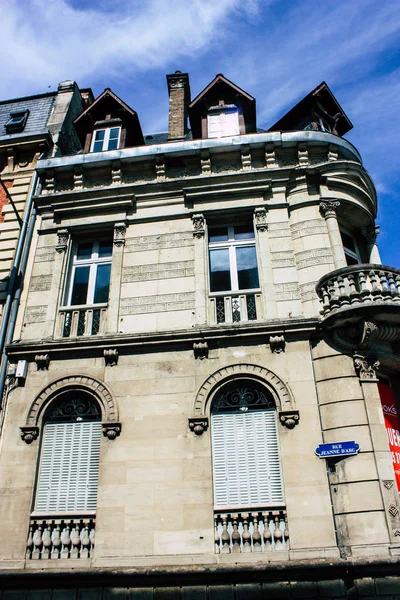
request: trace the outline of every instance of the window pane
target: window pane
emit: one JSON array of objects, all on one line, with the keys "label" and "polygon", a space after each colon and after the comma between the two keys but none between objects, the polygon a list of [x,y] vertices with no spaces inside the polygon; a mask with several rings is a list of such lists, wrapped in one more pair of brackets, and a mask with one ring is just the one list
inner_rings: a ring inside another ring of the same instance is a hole
[{"label": "window pane", "polygon": [[228,232],[227,227],[221,227],[217,228],[213,228],[210,230],[209,239],[210,242],[214,242],[227,241],[228,239]]},{"label": "window pane", "polygon": [[83,267],[76,267],[75,270],[71,301],[71,305],[79,305],[87,303],[87,295],[88,287],[90,266],[85,266]]},{"label": "window pane", "polygon": [[111,270],[111,264],[106,264],[102,265],[98,265],[97,268],[95,288],[94,295],[94,303],[102,303],[108,301],[109,289],[110,274]]},{"label": "window pane", "polygon": [[239,290],[259,288],[259,282],[256,255],[256,251],[254,246],[249,246],[251,247],[236,248],[236,254],[238,274],[238,280]]},{"label": "window pane", "polygon": [[346,253],[345,254],[346,261],[348,266],[359,264],[359,261],[354,257]]},{"label": "window pane", "polygon": [[104,139],[105,134],[105,130],[97,130],[95,133],[95,141],[103,141]]},{"label": "window pane", "polygon": [[90,242],[85,242],[87,243],[82,243],[78,244],[77,253],[77,260],[81,260],[90,259],[92,254],[92,243]]},{"label": "window pane", "polygon": [[341,230],[341,235],[343,246],[349,250],[355,253],[356,253],[356,249],[354,241],[352,237],[346,233],[342,231]]},{"label": "window pane", "polygon": [[118,139],[119,135],[119,128],[111,128],[110,131],[109,139]]},{"label": "window pane", "polygon": [[109,257],[112,255],[112,245],[111,241],[106,241],[104,240],[99,242],[99,248],[98,255],[100,258]]},{"label": "window pane", "polygon": [[253,239],[254,238],[254,234],[253,227],[251,223],[244,225],[236,225],[234,228],[234,234],[235,240],[249,239]]},{"label": "window pane", "polygon": [[210,251],[210,283],[212,292],[221,291],[227,291],[231,289],[231,283],[229,259],[229,249],[217,249]]},{"label": "window pane", "polygon": [[110,139],[108,145],[108,150],[113,150],[118,148],[118,139]]}]

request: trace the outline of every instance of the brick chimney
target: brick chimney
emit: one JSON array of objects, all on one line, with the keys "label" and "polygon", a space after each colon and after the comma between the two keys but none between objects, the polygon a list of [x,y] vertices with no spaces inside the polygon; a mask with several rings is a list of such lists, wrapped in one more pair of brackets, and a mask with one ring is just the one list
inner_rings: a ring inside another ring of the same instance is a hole
[{"label": "brick chimney", "polygon": [[188,130],[187,126],[188,108],[190,101],[190,91],[189,78],[187,73],[183,73],[177,71],[173,74],[167,75],[167,79],[169,96],[169,113],[168,136],[168,140],[177,140],[184,139]]}]

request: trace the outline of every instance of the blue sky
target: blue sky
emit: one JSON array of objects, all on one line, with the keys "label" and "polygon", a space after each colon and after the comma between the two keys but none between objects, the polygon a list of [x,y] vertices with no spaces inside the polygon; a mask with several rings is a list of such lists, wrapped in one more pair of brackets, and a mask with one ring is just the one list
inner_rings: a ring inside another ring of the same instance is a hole
[{"label": "blue sky", "polygon": [[355,127],[346,136],[359,150],[377,188],[379,203],[378,223],[381,227],[379,242],[383,263],[400,268],[400,245],[398,239],[400,211],[400,0],[51,0],[9,0],[0,4],[0,17],[2,24],[0,98],[5,99],[57,89],[58,82],[72,78],[82,87],[92,87],[96,96],[108,86],[138,112],[144,133],[166,130],[168,103],[165,74],[179,70],[189,72],[193,98],[220,72],[257,98],[258,127],[268,128],[293,105],[322,81],[326,80]]}]

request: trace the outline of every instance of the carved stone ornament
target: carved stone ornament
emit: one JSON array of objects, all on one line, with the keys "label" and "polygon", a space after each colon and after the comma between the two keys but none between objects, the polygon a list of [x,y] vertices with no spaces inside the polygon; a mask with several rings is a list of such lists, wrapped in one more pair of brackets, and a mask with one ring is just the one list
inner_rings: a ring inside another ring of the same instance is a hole
[{"label": "carved stone ornament", "polygon": [[282,425],[289,429],[293,429],[299,422],[300,418],[298,410],[293,410],[289,411],[280,411],[279,414],[279,418]]},{"label": "carved stone ornament", "polygon": [[30,444],[35,440],[37,439],[39,432],[39,427],[35,426],[22,426],[24,427],[20,427],[21,433],[21,438],[25,443]]},{"label": "carved stone ornament", "polygon": [[193,418],[189,418],[189,426],[190,430],[198,436],[202,435],[208,428],[208,423],[209,425],[208,418],[206,417],[191,417]]},{"label": "carved stone ornament", "polygon": [[353,358],[354,364],[355,369],[360,380],[376,380],[376,370],[380,365],[379,361],[371,362],[374,360],[368,357],[358,354],[354,354]]},{"label": "carved stone ornament", "polygon": [[117,365],[118,361],[118,350],[116,349],[105,349],[104,352],[105,365],[108,366],[113,366]]},{"label": "carved stone ornament", "polygon": [[257,207],[254,211],[254,218],[255,226],[258,231],[267,231],[268,227],[267,220],[267,211],[265,207]]},{"label": "carved stone ornament", "polygon": [[399,509],[397,505],[395,504],[391,504],[389,507],[388,511],[392,517],[394,517],[399,513]]},{"label": "carved stone ornament", "polygon": [[193,234],[195,238],[200,239],[205,236],[205,219],[203,214],[193,214],[192,216],[193,230]]},{"label": "carved stone ornament", "polygon": [[117,423],[113,422],[114,423],[102,423],[102,431],[105,438],[106,436],[109,440],[113,440],[120,435],[121,431],[121,423]]},{"label": "carved stone ornament", "polygon": [[324,218],[333,217],[331,216],[336,216],[336,212],[337,210],[340,206],[340,202],[335,200],[326,200],[328,201],[324,201],[320,202],[320,210]]},{"label": "carved stone ornament", "polygon": [[384,479],[383,484],[386,489],[391,489],[393,487],[394,483],[394,481],[392,480],[385,480]]},{"label": "carved stone ornament", "polygon": [[380,231],[380,227],[378,226],[371,226],[369,227],[365,227],[361,228],[361,233],[367,243],[371,245],[375,245],[376,239]]},{"label": "carved stone ornament", "polygon": [[35,361],[37,366],[37,370],[48,370],[49,365],[50,361],[50,355],[48,354],[39,354],[35,355]]},{"label": "carved stone ornament", "polygon": [[57,230],[58,242],[56,246],[56,250],[58,253],[62,253],[66,251],[67,249],[69,237],[69,231],[66,229],[61,229]]},{"label": "carved stone ornament", "polygon": [[123,222],[117,222],[119,223],[115,223],[114,230],[114,235],[113,242],[115,246],[120,247],[124,246],[125,242],[126,228],[126,224]]},{"label": "carved stone ornament", "polygon": [[279,335],[281,336],[270,336],[269,341],[271,352],[279,354],[285,351],[285,339],[283,335]]},{"label": "carved stone ornament", "polygon": [[201,360],[205,358],[208,358],[208,354],[209,350],[207,342],[197,342],[199,343],[194,342],[193,345],[194,356],[197,360],[198,357]]}]

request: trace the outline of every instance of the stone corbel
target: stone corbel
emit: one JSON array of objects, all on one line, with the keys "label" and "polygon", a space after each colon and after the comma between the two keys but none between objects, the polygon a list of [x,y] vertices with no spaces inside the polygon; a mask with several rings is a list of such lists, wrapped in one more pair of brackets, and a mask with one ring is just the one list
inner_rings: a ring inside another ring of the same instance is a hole
[{"label": "stone corbel", "polygon": [[243,145],[245,146],[241,146],[241,160],[242,168],[245,169],[251,169],[252,165],[252,160],[250,146],[248,145]]},{"label": "stone corbel", "polygon": [[198,239],[200,239],[205,236],[205,219],[203,214],[193,214],[192,216],[193,230],[193,236]]},{"label": "stone corbel", "polygon": [[286,411],[280,411],[279,414],[279,418],[282,425],[289,429],[293,429],[299,422],[300,418],[299,411],[297,410],[288,410]]},{"label": "stone corbel", "polygon": [[158,155],[156,158],[155,168],[156,174],[156,179],[159,181],[164,181],[166,177],[166,170],[165,157],[162,155]]},{"label": "stone corbel", "polygon": [[208,358],[209,347],[207,342],[197,342],[199,343],[194,342],[193,345],[194,356],[197,360],[198,357],[201,360],[205,358]]},{"label": "stone corbel", "polygon": [[207,175],[211,174],[211,158],[209,150],[202,150],[200,154],[200,158],[201,170],[202,175]]},{"label": "stone corbel", "polygon": [[126,224],[123,222],[117,222],[114,226],[114,233],[113,242],[116,247],[120,247],[124,246],[125,242],[126,230]]},{"label": "stone corbel", "polygon": [[369,227],[365,227],[361,228],[361,233],[363,237],[368,244],[373,245],[376,243],[376,239],[380,231],[380,227],[378,226],[373,226]]},{"label": "stone corbel", "polygon": [[281,336],[270,336],[269,341],[271,352],[279,354],[285,351],[285,344],[286,344],[284,335],[279,335]]},{"label": "stone corbel", "polygon": [[365,381],[376,381],[376,370],[380,365],[379,361],[375,361],[371,357],[367,357],[356,353],[353,356],[354,366],[357,374],[360,380]]},{"label": "stone corbel", "polygon": [[267,211],[265,207],[258,207],[254,209],[254,218],[255,226],[258,231],[267,231],[268,227],[267,220]]},{"label": "stone corbel", "polygon": [[117,423],[113,422],[111,423],[102,423],[102,434],[110,440],[113,440],[120,435],[121,431],[121,423]]},{"label": "stone corbel", "polygon": [[117,365],[118,361],[118,350],[116,349],[105,349],[103,355],[104,353],[105,366],[113,366]]},{"label": "stone corbel", "polygon": [[193,417],[188,419],[189,425],[190,430],[198,436],[202,435],[208,428],[209,420],[208,422],[208,417],[202,416],[204,417]]},{"label": "stone corbel", "polygon": [[42,370],[48,370],[49,365],[50,361],[50,355],[48,354],[38,354],[36,355],[35,356],[35,360],[37,368],[37,371]]},{"label": "stone corbel", "polygon": [[21,438],[25,443],[30,444],[35,440],[38,438],[39,432],[39,428],[36,426],[22,426],[24,427],[20,427],[21,434]]},{"label": "stone corbel", "polygon": [[69,237],[69,233],[68,229],[60,229],[57,231],[58,241],[58,242],[55,248],[58,253],[61,253],[66,252],[68,245]]}]

